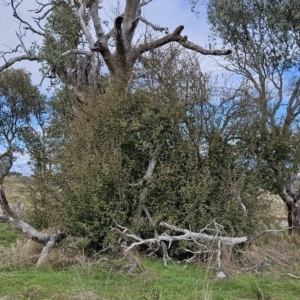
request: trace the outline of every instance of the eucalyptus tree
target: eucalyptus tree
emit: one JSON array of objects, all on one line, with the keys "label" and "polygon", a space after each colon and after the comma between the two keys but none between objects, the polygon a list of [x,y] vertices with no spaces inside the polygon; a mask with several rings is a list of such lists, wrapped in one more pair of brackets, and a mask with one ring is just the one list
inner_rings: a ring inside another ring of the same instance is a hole
[{"label": "eucalyptus tree", "polygon": [[21,69],[9,69],[0,73],[0,141],[2,148],[6,150],[1,155],[1,160],[6,160],[6,167],[3,166],[0,176],[0,183],[2,184],[5,176],[7,175],[13,164],[14,158],[14,152],[22,151],[22,140],[24,127],[31,123],[36,111],[40,112],[43,108],[44,99],[40,94],[37,88],[31,84],[30,74]]},{"label": "eucalyptus tree", "polygon": [[[201,194],[203,177],[199,176],[199,147],[201,127],[196,124],[201,119],[193,120],[189,112],[197,106],[199,101],[204,101],[205,80],[197,64],[193,65],[191,60],[183,61],[179,51],[166,51],[162,47],[175,42],[181,47],[203,55],[228,55],[232,51],[206,49],[194,43],[181,34],[185,26],[181,25],[170,31],[166,27],[155,25],[141,15],[145,5],[151,5],[152,0],[124,0],[124,11],[111,16],[112,24],[107,22],[101,0],[53,0],[41,4],[38,0],[33,24],[30,20],[23,19],[19,10],[23,2],[12,0],[7,3],[12,9],[14,17],[20,22],[21,30],[18,34],[20,43],[15,49],[22,54],[13,58],[14,53],[0,52],[5,62],[0,68],[0,73],[20,60],[35,60],[42,64],[42,80],[49,78],[52,83],[61,82],[63,88],[56,93],[58,101],[53,101],[57,118],[53,119],[63,134],[64,140],[56,154],[57,168],[51,194],[38,208],[41,213],[46,213],[47,225],[63,227],[67,233],[86,237],[88,242],[101,246],[107,238],[112,218],[138,229],[148,222],[155,228],[158,218],[171,215],[180,222],[186,224],[190,216],[197,226],[199,221],[195,212],[199,212],[205,207],[209,211],[208,204],[196,204]],[[27,139],[33,156],[40,154],[40,143],[33,131],[27,131]],[[26,30],[43,38],[42,44],[25,45],[22,38]],[[161,202],[162,192],[167,185],[165,200]],[[101,66],[108,71],[108,76],[101,75]],[[194,205],[190,205],[187,214],[186,205],[192,198]],[[184,136],[189,131],[189,144]],[[185,176],[189,177],[186,181],[179,179]],[[189,79],[192,71],[194,77]]]},{"label": "eucalyptus tree", "polygon": [[[19,9],[22,5],[22,1],[12,0],[6,3],[13,10],[13,15],[20,23],[21,32],[17,33],[20,43],[10,52],[1,51],[1,55],[5,62],[0,68],[1,71],[22,60],[38,61],[43,63],[43,77],[56,78],[69,85],[76,88],[77,93],[82,91],[86,85],[98,89],[100,82],[100,66],[106,66],[110,73],[125,82],[131,77],[134,65],[143,54],[173,42],[180,44],[184,48],[206,55],[228,55],[231,50],[214,50],[206,49],[190,41],[187,36],[181,35],[185,26],[181,25],[171,31],[166,27],[155,25],[142,16],[142,11],[145,6],[150,4],[153,0],[124,0],[124,11],[110,16],[114,20],[111,26],[106,19],[106,13],[103,9],[102,1],[96,0],[53,0],[42,3],[36,1],[36,9],[32,10],[35,15],[33,21],[23,19]],[[26,46],[22,39],[27,30],[43,38],[43,45],[36,45]],[[22,52],[19,56],[11,57],[16,52]],[[139,34],[139,26],[145,32]]]},{"label": "eucalyptus tree", "polygon": [[231,1],[209,0],[207,4],[208,10],[208,19],[215,37],[221,38],[225,46],[232,49],[231,55],[227,57],[223,67],[236,75],[237,80],[241,80],[241,88],[244,92],[246,101],[243,105],[249,105],[249,134],[240,136],[239,141],[248,144],[249,151],[247,159],[252,162],[252,168],[259,168],[261,175],[259,185],[273,192],[278,193],[287,206],[289,214],[288,218],[290,226],[299,225],[300,218],[298,204],[300,193],[294,190],[293,183],[299,170],[299,132],[298,127],[300,111],[300,77],[299,73],[300,41],[300,5],[299,1],[256,0],[252,1],[245,0]]},{"label": "eucalyptus tree", "polygon": [[[16,153],[21,151],[24,147],[24,128],[34,127],[35,116],[43,112],[45,100],[36,87],[32,85],[30,78],[30,74],[21,69],[9,69],[0,73],[0,141],[1,149],[4,149],[0,155],[0,162],[1,166],[0,173],[0,204],[3,212],[0,216],[0,222],[10,222],[14,224],[21,230],[29,235],[33,240],[46,245],[44,249],[43,254],[47,253],[48,249],[56,242],[63,238],[63,235],[59,233],[55,234],[44,234],[39,232],[20,217],[19,213],[19,209],[12,209],[7,200],[2,186],[3,182],[13,165]],[[45,257],[41,255],[39,262]]]}]

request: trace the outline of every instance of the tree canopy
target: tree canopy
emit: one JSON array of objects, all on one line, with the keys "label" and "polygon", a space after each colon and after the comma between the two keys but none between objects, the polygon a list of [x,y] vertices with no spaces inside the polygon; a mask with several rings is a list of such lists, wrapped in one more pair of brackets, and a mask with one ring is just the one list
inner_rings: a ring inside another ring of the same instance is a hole
[{"label": "tree canopy", "polygon": [[[53,0],[39,6],[36,10],[35,28],[18,13],[19,2],[12,0],[9,4],[24,30],[44,37],[42,43],[27,49],[19,33],[20,44],[17,48],[25,53],[8,60],[0,68],[0,93],[5,101],[0,112],[4,117],[0,121],[0,137],[8,143],[8,151],[3,157],[11,157],[10,135],[4,130],[18,128],[24,146],[30,155],[34,174],[30,197],[32,211],[28,215],[29,220],[38,230],[47,227],[58,229],[57,233],[44,236],[34,229],[28,232],[36,240],[45,244],[45,254],[54,243],[62,238],[61,231],[69,235],[80,237],[87,248],[101,249],[107,246],[118,247],[118,240],[110,228],[114,222],[132,230],[142,239],[150,240],[166,227],[184,232],[184,227],[194,231],[204,227],[213,220],[223,225],[222,229],[229,235],[250,235],[265,225],[272,210],[263,195],[268,191],[279,194],[289,209],[289,226],[299,225],[300,213],[297,208],[300,194],[294,187],[299,167],[299,149],[300,82],[298,60],[299,53],[298,6],[279,1],[211,0],[207,2],[208,20],[216,43],[223,43],[222,50],[206,49],[192,42],[183,34],[184,26],[180,25],[172,30],[153,24],[143,16],[142,11],[152,0],[128,0],[124,2],[124,11],[112,14],[112,23],[104,22],[101,0]],[[59,83],[47,102],[30,83],[27,72],[11,69],[14,63],[21,60],[36,60],[42,64],[43,79],[50,78],[52,83]],[[201,71],[200,55],[223,56],[223,75]],[[25,226],[5,203],[6,213],[21,226]],[[185,247],[174,245],[170,252],[178,257],[183,254]],[[35,116],[35,126],[28,126],[31,114]],[[190,1],[192,10],[197,11],[198,1]],[[3,59],[10,53],[2,52]]]}]

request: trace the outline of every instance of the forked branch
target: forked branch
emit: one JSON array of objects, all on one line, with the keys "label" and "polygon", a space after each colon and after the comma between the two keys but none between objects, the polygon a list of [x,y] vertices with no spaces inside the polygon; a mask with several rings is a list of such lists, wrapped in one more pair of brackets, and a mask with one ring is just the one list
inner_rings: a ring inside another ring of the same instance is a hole
[{"label": "forked branch", "polygon": [[21,230],[25,233],[33,240],[41,244],[45,244],[36,266],[40,266],[47,256],[51,247],[65,238],[65,234],[60,232],[52,234],[47,234],[41,233],[34,228],[26,222],[19,216],[17,212],[12,209],[8,203],[4,192],[0,184],[0,203],[3,213],[4,214],[0,214],[0,222],[9,222],[14,224],[17,228]]},{"label": "forked branch", "polygon": [[157,236],[153,238],[144,239],[134,234],[127,228],[120,225],[116,223],[116,227],[111,229],[114,231],[119,233],[125,237],[129,240],[133,240],[130,246],[126,247],[124,251],[126,253],[138,246],[142,245],[146,245],[150,247],[155,245],[160,247],[162,242],[168,243],[170,249],[171,244],[176,241],[191,241],[200,240],[210,242],[216,242],[220,241],[227,244],[232,244],[232,245],[244,243],[248,240],[248,237],[229,237],[216,235],[211,235],[201,232],[194,232],[190,230],[171,225],[165,222],[161,222],[160,225],[161,226],[171,230],[184,233],[180,235],[170,235],[165,233]]}]

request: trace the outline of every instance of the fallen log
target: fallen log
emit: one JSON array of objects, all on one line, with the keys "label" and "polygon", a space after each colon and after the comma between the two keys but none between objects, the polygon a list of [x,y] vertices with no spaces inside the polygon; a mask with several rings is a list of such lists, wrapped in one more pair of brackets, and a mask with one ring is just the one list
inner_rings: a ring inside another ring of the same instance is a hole
[{"label": "fallen log", "polygon": [[19,215],[18,211],[11,208],[6,198],[6,196],[0,184],[0,205],[4,214],[0,214],[0,222],[9,222],[14,224],[15,226],[26,234],[33,240],[38,243],[45,245],[37,262],[37,267],[41,266],[41,265],[46,258],[50,250],[55,244],[59,242],[65,238],[65,233],[59,232],[53,234],[49,234],[41,233],[34,228],[22,219]]}]

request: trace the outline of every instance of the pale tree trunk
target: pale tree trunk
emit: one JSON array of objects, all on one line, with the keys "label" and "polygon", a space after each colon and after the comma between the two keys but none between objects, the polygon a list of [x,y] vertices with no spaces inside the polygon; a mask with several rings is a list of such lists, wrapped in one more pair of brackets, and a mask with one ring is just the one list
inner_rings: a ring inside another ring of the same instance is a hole
[{"label": "pale tree trunk", "polygon": [[134,214],[132,226],[134,230],[138,230],[139,226],[139,221],[141,217],[143,211],[144,211],[151,225],[154,229],[155,236],[157,234],[155,222],[154,222],[146,205],[146,196],[147,198],[149,188],[148,187],[149,180],[150,180],[152,176],[156,166],[157,160],[158,148],[154,151],[150,150],[150,155],[149,164],[147,170],[145,174],[138,182],[133,184],[129,184],[130,187],[142,187],[142,189],[140,193],[138,203],[135,211]]},{"label": "pale tree trunk", "polygon": [[300,208],[299,204],[300,194],[300,190],[296,191],[295,193],[294,187],[294,183],[297,178],[297,174],[293,174],[287,182],[286,186],[285,186],[280,194],[281,199],[285,202],[288,212],[288,224],[290,228],[290,232],[295,231],[299,231],[300,221]]},{"label": "pale tree trunk", "polygon": [[[102,15],[106,18],[106,13],[102,12],[101,1],[97,0],[75,0],[70,5],[75,9],[82,32],[87,43],[84,45],[76,44],[74,49],[69,49],[59,56],[64,56],[72,54],[79,55],[82,57],[79,61],[75,74],[77,78],[73,83],[74,88],[78,87],[80,91],[85,86],[89,86],[95,88],[99,88],[100,63],[100,57],[109,71],[109,73],[128,83],[135,63],[140,56],[149,51],[156,49],[173,42],[178,43],[184,47],[204,55],[227,55],[232,52],[228,50],[206,49],[188,40],[188,36],[182,36],[183,25],[178,26],[169,34],[169,28],[153,24],[142,15],[142,8],[152,2],[152,0],[126,0],[124,12],[114,18],[114,23],[112,28],[104,29],[104,21]],[[42,22],[48,17],[55,8],[55,5],[51,3],[39,3],[39,7],[33,10],[35,14],[33,17],[37,27],[31,26],[30,21],[23,19],[18,10],[22,2],[13,0],[9,2],[13,11],[13,15],[20,23],[20,28],[45,38],[47,34]],[[0,67],[0,72],[19,61],[26,60],[33,60],[37,61],[40,59],[38,55],[33,55],[26,47],[22,39],[24,33],[20,31],[17,35],[20,42],[17,49],[26,53],[6,60],[6,56],[14,54],[15,50],[5,52],[0,50],[0,56],[5,60],[5,64]],[[140,22],[146,24],[154,33],[152,38],[144,39],[138,39],[143,43],[133,43]],[[62,74],[57,74],[55,68],[50,67],[44,76],[49,78],[62,77],[73,77],[75,70],[63,70]],[[156,37],[156,32],[164,34]]]}]

